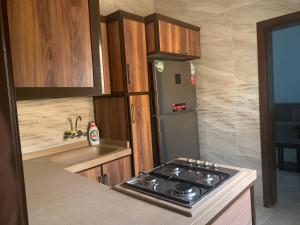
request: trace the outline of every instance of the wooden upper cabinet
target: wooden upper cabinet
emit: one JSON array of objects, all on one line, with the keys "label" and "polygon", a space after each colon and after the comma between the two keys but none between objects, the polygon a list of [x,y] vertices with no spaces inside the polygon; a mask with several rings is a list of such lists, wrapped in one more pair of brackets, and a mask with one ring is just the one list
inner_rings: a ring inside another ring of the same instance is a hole
[{"label": "wooden upper cabinet", "polygon": [[132,14],[121,11],[118,11],[106,17],[107,21],[108,40],[109,50],[109,57],[111,65],[111,87],[113,93],[124,92],[131,93],[148,92],[148,79],[147,58],[146,45],[145,26],[143,18]]},{"label": "wooden upper cabinet", "polygon": [[105,94],[111,94],[110,74],[109,62],[108,49],[107,30],[107,26],[106,22],[105,17],[101,16],[100,18],[101,20],[100,24],[101,42],[101,61],[102,69],[101,73],[103,78],[102,81],[102,93]]},{"label": "wooden upper cabinet", "polygon": [[201,56],[200,49],[200,28],[162,15],[158,14],[153,14],[145,18],[146,25],[147,51],[148,55],[153,55],[156,57],[168,55],[170,57],[186,60],[198,58]]},{"label": "wooden upper cabinet", "polygon": [[133,151],[134,163],[135,173],[136,177],[140,172],[146,172],[153,169],[153,159],[152,142],[151,129],[150,114],[149,95],[135,95],[133,96],[129,96],[130,110],[131,119],[130,117],[131,127],[131,136]]},{"label": "wooden upper cabinet", "polygon": [[[62,94],[67,96],[101,94],[100,50],[99,7],[99,0],[93,0],[10,0],[8,3],[8,17],[10,36],[14,81],[18,96],[20,88],[23,88],[22,93],[30,97],[28,93],[36,92],[34,97],[65,97],[59,95]],[[70,89],[57,89],[59,88],[81,88],[81,92],[76,92]],[[96,88],[94,92],[86,88]],[[50,96],[46,96],[46,91]]]},{"label": "wooden upper cabinet", "polygon": [[127,89],[129,93],[136,92],[148,92],[148,77],[147,62],[146,43],[145,30],[145,26],[143,22],[136,21],[129,19],[123,19],[124,43],[125,51],[126,71],[127,85]]}]

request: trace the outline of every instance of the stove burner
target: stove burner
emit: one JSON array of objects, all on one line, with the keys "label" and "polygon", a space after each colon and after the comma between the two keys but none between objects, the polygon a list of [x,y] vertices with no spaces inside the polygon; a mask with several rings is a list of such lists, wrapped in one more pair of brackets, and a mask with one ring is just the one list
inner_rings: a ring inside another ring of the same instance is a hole
[{"label": "stove burner", "polygon": [[146,176],[139,178],[138,182],[141,184],[146,185],[148,186],[153,185],[157,183],[157,178],[154,176],[150,175],[146,175]]},{"label": "stove burner", "polygon": [[181,184],[177,184],[174,190],[177,194],[184,195],[185,195],[189,194],[193,192],[193,188],[190,184],[184,183],[179,183]]},{"label": "stove burner", "polygon": [[[198,195],[201,194],[200,188],[199,191],[197,191],[198,189],[187,183],[180,183],[175,186],[175,187],[172,191],[173,196],[177,196],[184,199],[192,199],[194,197]],[[200,193],[199,192],[200,190]]]},{"label": "stove burner", "polygon": [[169,174],[173,174],[178,175],[181,171],[180,167],[179,167],[175,165],[170,165],[164,169],[164,173],[165,172]]},{"label": "stove burner", "polygon": [[214,174],[206,173],[198,173],[200,174],[196,175],[195,180],[196,183],[205,184],[211,186],[214,184],[219,183],[221,180],[219,176]]}]

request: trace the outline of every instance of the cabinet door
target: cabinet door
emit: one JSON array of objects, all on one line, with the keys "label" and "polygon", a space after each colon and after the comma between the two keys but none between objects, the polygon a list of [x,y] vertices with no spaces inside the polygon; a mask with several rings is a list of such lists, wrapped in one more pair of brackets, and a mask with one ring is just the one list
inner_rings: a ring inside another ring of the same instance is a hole
[{"label": "cabinet door", "polygon": [[135,175],[137,175],[141,172],[145,172],[153,168],[153,155],[152,146],[151,127],[150,116],[149,95],[136,95],[129,97],[130,106],[131,124],[131,138],[133,150],[134,163],[134,167]]},{"label": "cabinet door", "polygon": [[19,0],[10,0],[8,3],[8,17],[10,34],[12,58],[15,87],[93,87],[94,83],[92,61],[91,35],[89,12],[89,1],[83,0]]},{"label": "cabinet door", "polygon": [[124,39],[125,57],[127,86],[127,90],[129,93],[140,92],[148,92],[148,78],[147,61],[146,44],[145,27],[144,23],[128,19],[124,19],[123,22]]},{"label": "cabinet door", "polygon": [[189,29],[187,31],[187,51],[189,55],[194,56],[200,57],[201,56],[200,41],[200,31],[197,31]]},{"label": "cabinet door", "polygon": [[77,174],[81,174],[79,175],[89,178],[91,180],[98,182],[102,182],[101,171],[101,170],[100,166],[98,166],[96,167],[82,171]]},{"label": "cabinet door", "polygon": [[132,177],[131,166],[131,158],[132,157],[128,156],[108,163],[102,165],[103,176],[103,180],[104,184],[111,186],[115,186],[116,185],[124,182]]},{"label": "cabinet door", "polygon": [[101,36],[101,49],[102,53],[101,57],[102,61],[101,66],[102,64],[102,71],[101,69],[103,79],[102,82],[103,82],[103,86],[102,93],[105,94],[111,94],[110,77],[109,61],[108,52],[107,33],[107,26],[105,21],[102,21],[100,24]]},{"label": "cabinet door", "polygon": [[187,29],[183,27],[163,21],[159,20],[158,24],[159,28],[159,35],[160,51],[170,53],[180,54],[187,55]]}]

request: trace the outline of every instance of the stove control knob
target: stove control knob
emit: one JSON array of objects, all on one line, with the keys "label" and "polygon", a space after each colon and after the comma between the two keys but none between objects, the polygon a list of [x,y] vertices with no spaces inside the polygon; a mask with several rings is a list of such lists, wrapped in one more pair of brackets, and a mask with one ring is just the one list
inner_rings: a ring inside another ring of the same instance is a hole
[{"label": "stove control knob", "polygon": [[210,163],[206,161],[205,163],[204,161],[204,166],[207,167],[211,164]]},{"label": "stove control knob", "polygon": [[218,169],[219,165],[217,163],[213,163],[212,166],[213,169]]},{"label": "stove control knob", "polygon": [[188,159],[188,163],[192,164],[193,162],[193,160],[192,159]]},{"label": "stove control knob", "polygon": [[198,166],[201,166],[202,162],[199,160],[197,160],[196,163]]}]

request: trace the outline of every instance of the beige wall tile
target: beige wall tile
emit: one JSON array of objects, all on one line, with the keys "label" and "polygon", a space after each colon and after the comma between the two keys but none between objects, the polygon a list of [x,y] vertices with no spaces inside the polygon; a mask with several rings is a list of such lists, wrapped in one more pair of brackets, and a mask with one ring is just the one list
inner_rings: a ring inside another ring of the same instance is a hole
[{"label": "beige wall tile", "polygon": [[122,10],[143,16],[145,16],[153,13],[154,11],[154,5],[153,0],[103,0],[99,0],[100,6],[100,14],[105,16],[118,10]]},{"label": "beige wall tile", "polygon": [[93,102],[93,98],[54,98],[54,99],[19,101],[17,103],[18,116],[21,141],[22,153],[27,153],[42,150],[48,148],[66,144],[84,140],[87,138],[79,138],[64,140],[63,135],[66,130],[71,130],[69,119],[72,119],[74,125],[76,117],[80,115],[83,119],[78,124],[78,128],[83,131],[87,131],[88,122],[94,119]]}]

